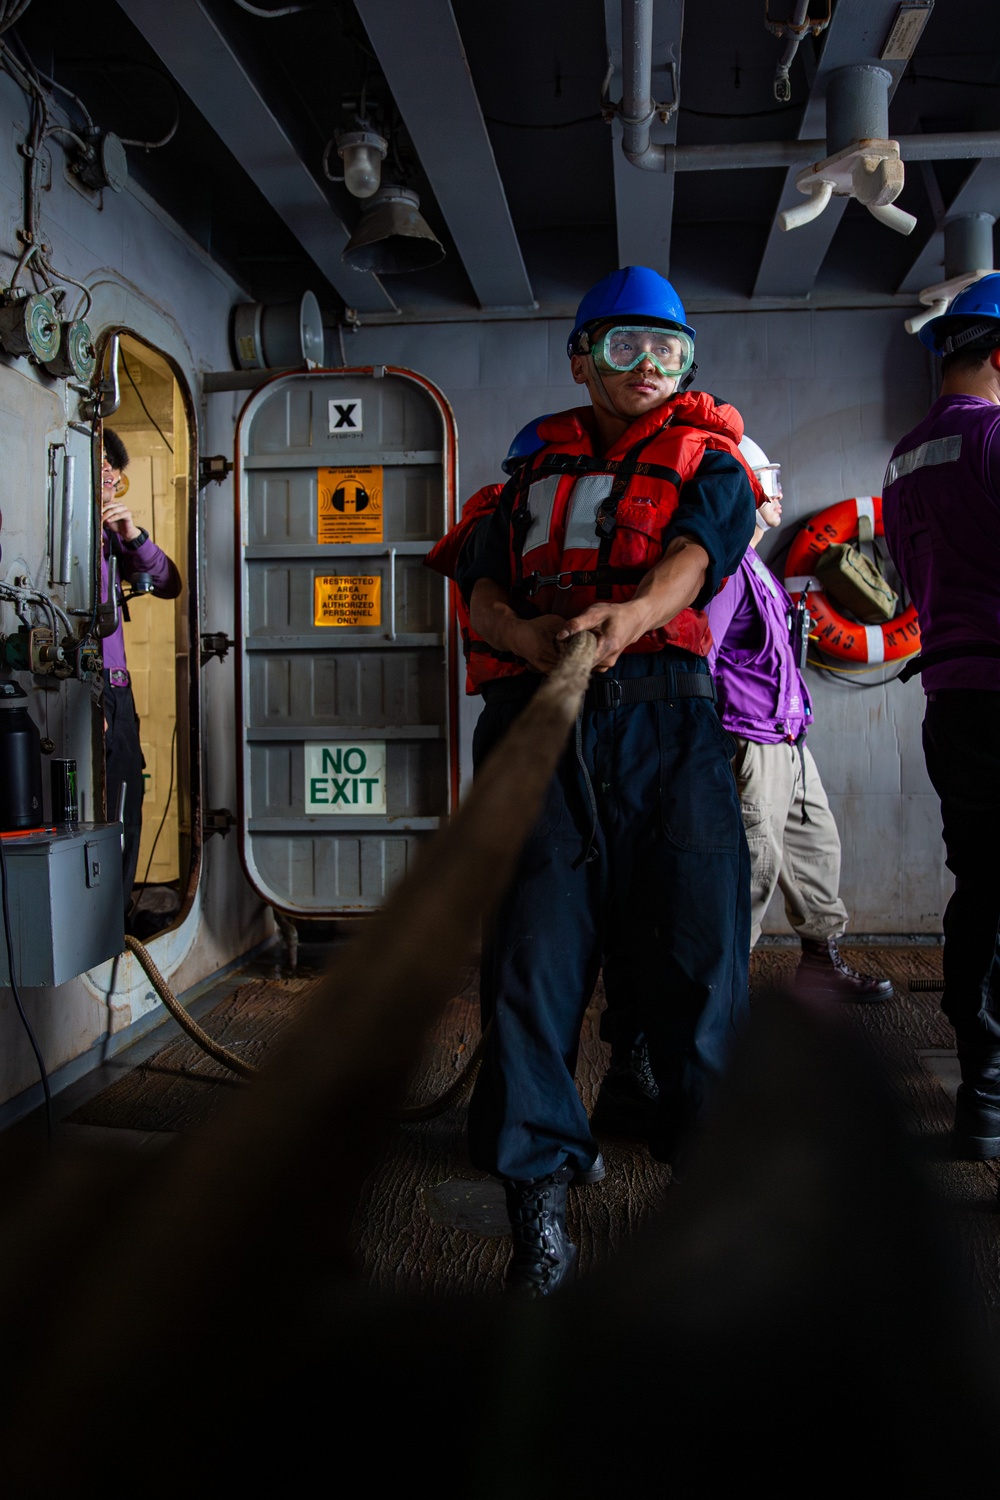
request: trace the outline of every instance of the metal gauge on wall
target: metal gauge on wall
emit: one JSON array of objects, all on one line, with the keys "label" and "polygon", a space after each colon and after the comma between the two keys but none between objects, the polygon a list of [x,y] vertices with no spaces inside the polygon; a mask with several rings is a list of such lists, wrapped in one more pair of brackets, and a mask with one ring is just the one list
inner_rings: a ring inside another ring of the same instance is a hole
[{"label": "metal gauge on wall", "polygon": [[37,293],[8,303],[0,309],[0,343],[6,353],[17,356],[26,355],[41,363],[54,359],[60,349],[61,329],[54,302],[45,293]]},{"label": "metal gauge on wall", "polygon": [[96,353],[92,334],[87,323],[82,318],[60,324],[61,339],[59,348],[54,357],[45,360],[46,367],[51,374],[58,377],[73,377],[82,384],[89,385],[93,378],[96,366]]}]

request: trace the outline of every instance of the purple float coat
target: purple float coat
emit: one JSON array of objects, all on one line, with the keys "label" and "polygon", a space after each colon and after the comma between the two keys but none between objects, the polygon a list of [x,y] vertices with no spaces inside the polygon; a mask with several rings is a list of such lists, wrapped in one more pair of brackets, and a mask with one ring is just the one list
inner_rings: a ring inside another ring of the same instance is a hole
[{"label": "purple float coat", "polygon": [[[972,643],[1000,645],[1000,406],[975,396],[959,395],[938,398],[922,422],[896,445],[886,476],[882,509],[886,543],[919,616],[922,654]],[[943,663],[921,673],[925,693],[945,689],[1000,690],[1000,659],[967,657]]]},{"label": "purple float coat", "polygon": [[788,615],[792,607],[789,595],[750,546],[736,571],[706,608],[714,642],[707,658],[715,676],[720,717],[728,732],[761,744],[771,744],[797,739],[812,720],[810,699],[790,645]]},{"label": "purple float coat", "polygon": [[[113,546],[117,559],[119,580],[123,583],[139,571],[151,574],[154,594],[164,598],[175,598],[180,594],[182,585],[180,575],[172,560],[149,538],[139,547],[131,550],[123,545],[117,535],[104,528],[101,571],[101,599],[107,599],[108,589],[109,556]],[[126,656],[122,622],[120,618],[116,631],[100,642],[105,674],[113,669],[126,669]]]}]

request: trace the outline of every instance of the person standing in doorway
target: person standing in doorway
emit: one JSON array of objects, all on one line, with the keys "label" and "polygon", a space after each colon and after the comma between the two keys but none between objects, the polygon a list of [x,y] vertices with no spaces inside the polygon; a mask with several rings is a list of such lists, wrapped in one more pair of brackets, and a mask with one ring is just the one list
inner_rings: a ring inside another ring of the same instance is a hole
[{"label": "person standing in doorway", "polygon": [[119,585],[140,573],[150,574],[153,594],[166,599],[176,598],[182,590],[182,579],[176,565],[135,521],[125,498],[127,481],[122,482],[130,459],[126,447],[118,433],[106,426],[103,431],[102,496],[102,598],[107,600],[111,556],[115,556],[119,593],[119,622],[114,632],[103,639],[106,803],[109,817],[116,815],[122,783],[126,788],[124,816],[123,889],[126,919],[138,863],[141,836],[145,765],[140,744],[140,727],[127,666],[121,608],[125,601]]}]

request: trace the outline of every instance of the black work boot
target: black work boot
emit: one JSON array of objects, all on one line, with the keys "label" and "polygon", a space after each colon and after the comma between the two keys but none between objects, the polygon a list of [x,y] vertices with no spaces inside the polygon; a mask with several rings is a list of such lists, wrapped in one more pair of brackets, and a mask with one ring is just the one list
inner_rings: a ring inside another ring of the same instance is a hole
[{"label": "black work boot", "polygon": [[571,1180],[571,1186],[576,1187],[594,1185],[603,1181],[606,1175],[606,1165],[602,1153],[598,1152],[593,1162],[589,1168],[574,1170]]},{"label": "black work boot", "polygon": [[957,1092],[953,1139],[956,1155],[965,1160],[985,1161],[1000,1157],[1000,1049],[989,1047],[960,1048],[959,1052],[962,1080]]},{"label": "black work boot", "polygon": [[631,1047],[612,1047],[610,1063],[601,1084],[591,1118],[592,1129],[601,1133],[646,1138],[656,1119],[659,1091],[651,1070],[647,1042],[643,1039]]},{"label": "black work boot", "polygon": [[570,1277],[577,1255],[576,1247],[568,1238],[565,1222],[567,1188],[571,1173],[565,1166],[553,1175],[527,1181],[504,1180],[504,1187],[513,1240],[513,1255],[506,1272],[506,1290],[520,1296],[535,1299],[550,1295]]},{"label": "black work boot", "polygon": [[793,990],[804,997],[865,1002],[881,1002],[892,998],[894,994],[892,980],[860,973],[844,961],[834,938],[818,940],[802,938],[802,955],[793,978]]}]

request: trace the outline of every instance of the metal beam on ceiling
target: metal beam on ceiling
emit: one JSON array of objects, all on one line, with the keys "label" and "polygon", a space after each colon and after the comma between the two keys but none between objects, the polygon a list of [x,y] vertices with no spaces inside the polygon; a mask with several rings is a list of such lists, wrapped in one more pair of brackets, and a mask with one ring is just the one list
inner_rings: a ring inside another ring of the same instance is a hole
[{"label": "metal beam on ceiling", "polygon": [[990,158],[977,163],[948,207],[946,213],[939,216],[937,227],[914,261],[899,287],[899,292],[918,292],[926,287],[938,284],[944,279],[944,219],[967,213],[991,213],[1000,219],[1000,158]]},{"label": "metal beam on ceiling", "polygon": [[[824,46],[798,133],[799,140],[826,136],[825,97],[829,74],[842,67],[867,63],[877,64],[891,73],[890,99],[907,65],[907,59],[884,61],[879,56],[900,6],[899,0],[839,0],[824,36]],[[847,198],[834,198],[816,220],[792,231],[781,230],[777,216],[783,211],[801,205],[804,200],[795,183],[799,168],[790,168],[787,174],[754,287],[754,296],[804,296],[810,293],[846,207]]]},{"label": "metal beam on ceiling", "polygon": [[[622,153],[622,125],[616,118],[612,127],[612,143],[619,265],[647,265],[669,276],[674,190],[674,171],[650,172],[633,166]],[[657,103],[672,104],[675,79],[679,87],[684,0],[660,0],[654,11],[652,93]],[[605,0],[605,26],[609,65],[613,69],[608,91],[612,99],[622,98],[622,0]],[[678,117],[676,109],[667,123],[653,126],[653,142],[675,144]]]},{"label": "metal beam on ceiling", "polygon": [[118,0],[118,3],[348,307],[367,312],[393,311],[396,304],[375,276],[351,270],[339,257],[350,236],[321,186],[300,157],[277,117],[266,103],[227,39],[197,0]]},{"label": "metal beam on ceiling", "polygon": [[535,300],[450,0],[355,0],[355,5],[440,208],[481,307],[532,307]]}]

